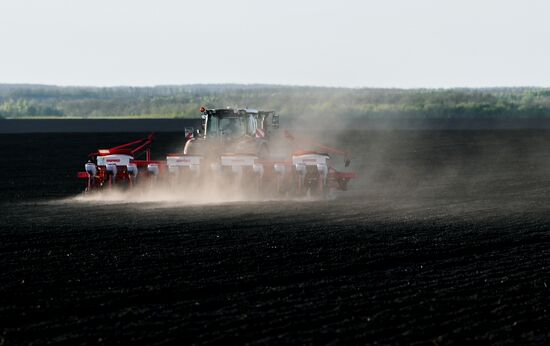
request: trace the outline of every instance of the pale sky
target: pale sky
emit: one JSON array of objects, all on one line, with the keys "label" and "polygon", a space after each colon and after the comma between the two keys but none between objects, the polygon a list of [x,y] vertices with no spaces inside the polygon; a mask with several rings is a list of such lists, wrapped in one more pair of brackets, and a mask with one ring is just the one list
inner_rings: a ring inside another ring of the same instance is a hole
[{"label": "pale sky", "polygon": [[209,83],[253,83],[361,87],[476,87],[499,86],[550,86],[550,0],[367,0],[363,1],[285,0],[190,0],[0,0],[0,83],[38,83],[64,85],[91,85],[95,86]]}]

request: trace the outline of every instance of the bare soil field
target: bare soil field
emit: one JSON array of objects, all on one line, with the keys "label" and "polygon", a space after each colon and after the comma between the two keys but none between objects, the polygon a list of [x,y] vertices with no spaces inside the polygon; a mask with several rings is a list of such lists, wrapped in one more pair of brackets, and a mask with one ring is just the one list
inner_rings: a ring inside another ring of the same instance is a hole
[{"label": "bare soil field", "polygon": [[[177,343],[326,344],[427,344],[446,345],[478,342],[493,344],[544,344],[550,342],[550,130],[389,131],[353,131],[337,136],[326,136],[326,142],[350,149],[359,179],[350,183],[350,191],[330,201],[271,201],[198,204],[174,202],[92,202],[76,198],[83,188],[74,173],[83,168],[87,153],[134,139],[141,134],[42,134],[0,135],[4,163],[0,172],[0,345],[68,343],[73,344],[138,342],[150,344]],[[158,134],[157,153],[174,151],[180,144],[181,133]]]}]

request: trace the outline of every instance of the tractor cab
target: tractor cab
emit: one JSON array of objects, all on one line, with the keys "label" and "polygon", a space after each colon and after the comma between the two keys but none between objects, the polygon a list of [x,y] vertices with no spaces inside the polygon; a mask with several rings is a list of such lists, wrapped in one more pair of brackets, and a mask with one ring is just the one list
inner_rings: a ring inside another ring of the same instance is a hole
[{"label": "tractor cab", "polygon": [[278,128],[278,116],[272,111],[261,111],[250,109],[207,109],[201,107],[203,122],[203,133],[201,137],[205,139],[217,139],[221,142],[230,142],[248,137],[249,138],[267,139],[268,133],[269,122],[268,118],[271,117],[271,124],[273,128]]},{"label": "tractor cab", "polygon": [[279,128],[279,117],[272,111],[263,111],[252,109],[207,109],[201,106],[200,110],[202,114],[202,131],[194,132],[192,137],[187,138],[184,148],[184,155],[198,155],[206,157],[218,157],[222,154],[226,153],[237,154],[246,154],[255,155],[259,157],[266,158],[269,154],[270,128]]}]

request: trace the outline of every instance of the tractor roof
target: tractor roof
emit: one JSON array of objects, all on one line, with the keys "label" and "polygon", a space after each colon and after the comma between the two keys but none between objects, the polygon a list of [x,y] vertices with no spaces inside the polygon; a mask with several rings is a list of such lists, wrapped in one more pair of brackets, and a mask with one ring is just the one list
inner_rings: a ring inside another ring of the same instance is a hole
[{"label": "tractor roof", "polygon": [[223,108],[219,108],[215,109],[207,109],[203,112],[210,115],[227,116],[245,116],[251,114],[272,114],[275,112],[273,111],[265,111],[253,109],[243,109]]}]

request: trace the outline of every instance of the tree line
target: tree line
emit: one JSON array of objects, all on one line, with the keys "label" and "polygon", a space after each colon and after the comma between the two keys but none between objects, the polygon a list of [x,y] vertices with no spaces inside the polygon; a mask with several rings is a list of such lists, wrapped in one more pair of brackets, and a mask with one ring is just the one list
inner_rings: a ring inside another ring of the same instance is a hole
[{"label": "tree line", "polygon": [[351,118],[383,119],[394,118],[517,118],[550,117],[550,89],[544,88],[430,89],[394,89],[309,87],[266,85],[234,85],[230,84],[208,85],[188,85],[145,87],[65,87],[42,85],[20,85],[0,84],[0,117],[9,118],[32,117],[68,117],[91,118],[128,117],[172,117],[193,118],[199,116],[198,108],[202,105],[209,107],[245,107],[274,110],[284,116],[320,117],[325,116],[341,116]]}]

